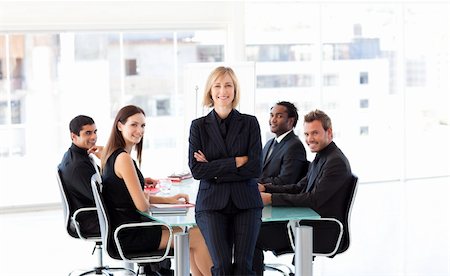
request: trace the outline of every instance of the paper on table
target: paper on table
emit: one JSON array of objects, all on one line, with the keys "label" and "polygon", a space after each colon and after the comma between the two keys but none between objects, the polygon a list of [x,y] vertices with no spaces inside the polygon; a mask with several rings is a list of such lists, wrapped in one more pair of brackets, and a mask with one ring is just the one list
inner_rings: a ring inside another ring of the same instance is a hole
[{"label": "paper on table", "polygon": [[185,172],[181,173],[174,173],[168,176],[168,180],[169,179],[173,182],[181,182],[183,180],[187,179],[192,178],[192,174],[189,172]]},{"label": "paper on table", "polygon": [[184,204],[151,204],[149,211],[153,214],[185,214],[188,212],[188,208],[194,206],[194,204],[188,203]]},{"label": "paper on table", "polygon": [[151,204],[151,207],[158,208],[184,208],[196,206],[192,203],[186,203],[184,204]]}]

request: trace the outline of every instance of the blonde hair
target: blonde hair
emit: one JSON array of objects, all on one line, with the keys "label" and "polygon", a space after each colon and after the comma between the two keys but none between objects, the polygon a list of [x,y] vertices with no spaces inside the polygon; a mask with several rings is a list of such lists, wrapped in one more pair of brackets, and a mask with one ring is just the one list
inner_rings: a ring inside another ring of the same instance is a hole
[{"label": "blonde hair", "polygon": [[207,107],[213,107],[214,105],[211,93],[211,89],[215,82],[218,78],[228,74],[232,80],[234,87],[234,98],[232,103],[232,107],[235,108],[239,104],[240,96],[240,88],[238,80],[233,70],[229,67],[220,66],[214,69],[210,74],[207,80],[205,87],[203,98],[203,105]]}]

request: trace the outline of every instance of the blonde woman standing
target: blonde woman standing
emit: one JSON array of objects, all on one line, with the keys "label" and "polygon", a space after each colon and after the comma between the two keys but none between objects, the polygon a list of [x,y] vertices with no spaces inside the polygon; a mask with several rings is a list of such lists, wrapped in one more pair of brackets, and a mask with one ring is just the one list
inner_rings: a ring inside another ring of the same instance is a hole
[{"label": "blonde woman standing", "polygon": [[260,132],[260,128],[256,117],[240,113],[235,109],[239,102],[240,92],[239,84],[235,74],[231,68],[225,67],[218,67],[209,75],[204,94],[204,105],[213,109],[209,114],[193,121],[190,129],[189,146],[189,165],[194,178],[200,180],[196,204],[196,222],[204,237],[213,261],[213,275],[254,275],[252,268],[252,261],[256,242],[260,227],[263,204],[258,190],[257,179],[261,173],[261,153],[262,149]]}]

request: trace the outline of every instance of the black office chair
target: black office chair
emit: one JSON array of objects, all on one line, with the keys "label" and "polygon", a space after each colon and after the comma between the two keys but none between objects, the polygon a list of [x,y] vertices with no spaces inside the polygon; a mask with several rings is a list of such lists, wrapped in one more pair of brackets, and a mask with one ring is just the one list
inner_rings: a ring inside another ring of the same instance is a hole
[{"label": "black office chair", "polygon": [[[62,179],[61,172],[57,167],[57,180],[59,188],[63,206],[63,211],[65,227],[69,236],[78,239],[86,241],[95,243],[94,251],[91,253],[97,255],[97,265],[93,268],[80,274],[80,276],[83,275],[93,274],[98,275],[113,275],[111,271],[122,270],[127,270],[126,268],[114,267],[110,267],[103,265],[102,242],[101,237],[97,234],[87,234],[82,231],[78,218],[83,214],[91,213],[92,212],[96,212],[97,208],[93,207],[80,208],[74,211],[72,216],[69,215],[72,213],[72,205],[71,205],[66,187]],[[68,275],[72,275],[73,271]]]},{"label": "black office chair", "polygon": [[[145,265],[151,263],[160,262],[167,258],[173,258],[173,251],[170,247],[173,236],[172,228],[167,224],[156,222],[151,222],[129,223],[121,225],[113,232],[110,223],[109,215],[103,200],[101,179],[96,176],[98,175],[93,175],[91,179],[91,183],[95,201],[98,212],[97,213],[99,218],[101,237],[107,253],[111,258],[124,261],[128,263],[136,263],[138,267],[135,275],[145,275],[144,268]],[[149,253],[140,253],[142,252],[134,253],[123,253],[123,245],[119,237],[120,232],[131,228],[148,227],[154,227],[158,226],[167,228],[169,232],[169,238],[165,249],[161,250],[156,250]],[[118,255],[113,254],[114,251],[108,237],[113,237],[118,250]]]},{"label": "black office chair", "polygon": [[[351,183],[345,202],[345,214],[344,219],[342,222],[334,218],[325,218],[301,220],[288,223],[287,227],[292,249],[284,251],[273,252],[274,256],[278,256],[289,253],[294,253],[294,240],[293,235],[295,227],[305,225],[313,227],[313,256],[323,256],[331,258],[346,251],[350,245],[350,222],[351,214],[357,190],[358,180],[358,176],[352,175]],[[285,275],[294,275],[293,271],[288,265],[282,264],[266,264],[264,269],[277,271]],[[289,272],[287,273],[279,267],[286,267]],[[327,239],[325,243],[323,239]]]}]

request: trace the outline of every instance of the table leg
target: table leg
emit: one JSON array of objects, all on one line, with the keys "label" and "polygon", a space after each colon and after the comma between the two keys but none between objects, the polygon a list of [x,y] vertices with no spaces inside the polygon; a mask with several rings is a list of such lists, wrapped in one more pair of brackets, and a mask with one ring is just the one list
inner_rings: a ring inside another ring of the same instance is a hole
[{"label": "table leg", "polygon": [[190,258],[189,253],[189,233],[178,233],[174,234],[174,246],[175,268],[175,276],[190,276],[190,267],[189,262]]},{"label": "table leg", "polygon": [[296,226],[295,229],[295,276],[312,276],[312,262],[313,232],[311,226]]}]

